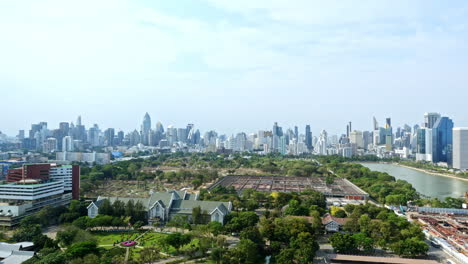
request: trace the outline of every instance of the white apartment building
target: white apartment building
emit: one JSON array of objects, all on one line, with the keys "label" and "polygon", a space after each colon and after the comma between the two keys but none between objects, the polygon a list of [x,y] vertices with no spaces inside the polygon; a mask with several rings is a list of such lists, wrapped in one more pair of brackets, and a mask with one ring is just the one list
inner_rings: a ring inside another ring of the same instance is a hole
[{"label": "white apartment building", "polygon": [[460,170],[468,170],[468,128],[453,128],[453,168]]}]

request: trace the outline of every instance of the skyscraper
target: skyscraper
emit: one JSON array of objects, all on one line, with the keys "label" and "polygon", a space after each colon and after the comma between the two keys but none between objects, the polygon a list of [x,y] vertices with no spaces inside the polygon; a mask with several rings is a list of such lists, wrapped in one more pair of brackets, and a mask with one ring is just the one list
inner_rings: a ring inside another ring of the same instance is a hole
[{"label": "skyscraper", "polygon": [[142,140],[141,140],[143,144],[148,145],[150,131],[151,129],[151,119],[148,113],[146,112],[144,116],[143,121],[141,128],[141,134]]},{"label": "skyscraper", "polygon": [[357,148],[363,149],[364,147],[363,132],[361,131],[355,131],[357,130],[350,132],[350,143],[355,144]]},{"label": "skyscraper", "polygon": [[114,146],[114,142],[115,132],[114,128],[109,128],[105,131],[104,136],[105,140],[105,145],[108,146]]},{"label": "skyscraper", "polygon": [[62,151],[65,152],[70,152],[74,150],[73,142],[73,138],[70,136],[64,136],[62,142]]},{"label": "skyscraper", "polygon": [[306,125],[305,132],[305,141],[307,148],[309,151],[312,150],[313,146],[312,145],[312,134],[311,130],[310,125]]},{"label": "skyscraper", "polygon": [[320,155],[327,155],[327,149],[328,141],[327,143],[328,136],[326,131],[325,130],[321,130],[323,131],[321,132],[318,140],[316,145],[315,152]]},{"label": "skyscraper", "polygon": [[391,118],[386,118],[385,133],[385,141],[386,149],[387,151],[391,151],[393,148],[393,135],[391,123]]},{"label": "skyscraper", "polygon": [[433,141],[432,147],[433,153],[432,160],[434,163],[441,162],[446,162],[450,167],[452,163],[452,156],[453,130],[454,124],[452,120],[447,117],[439,117],[433,125],[432,131]]},{"label": "skyscraper", "polygon": [[373,125],[374,131],[378,130],[379,126],[378,127],[378,123],[375,117],[373,117]]},{"label": "skyscraper", "polygon": [[77,118],[76,126],[81,126],[82,125],[81,121],[81,117],[80,114]]},{"label": "skyscraper", "polygon": [[433,128],[433,127],[436,122],[441,116],[439,113],[432,112],[430,113],[425,113],[424,116],[424,126],[427,128]]},{"label": "skyscraper", "polygon": [[453,128],[453,168],[461,170],[468,170],[468,128]]},{"label": "skyscraper", "polygon": [[164,128],[161,122],[158,121],[156,124],[156,131],[161,133],[162,135],[164,132]]}]

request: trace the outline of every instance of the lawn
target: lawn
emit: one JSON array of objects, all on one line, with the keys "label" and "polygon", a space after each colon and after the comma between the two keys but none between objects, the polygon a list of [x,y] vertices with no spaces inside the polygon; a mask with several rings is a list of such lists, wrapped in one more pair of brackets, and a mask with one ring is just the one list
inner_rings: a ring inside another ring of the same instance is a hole
[{"label": "lawn", "polygon": [[[165,251],[159,242],[162,239],[167,236],[167,234],[150,231],[138,239],[138,243],[136,247],[132,247],[131,254],[133,259],[138,259],[142,248],[140,247],[147,247],[152,246],[157,247],[163,252],[167,254],[173,255],[176,253],[176,249],[169,245]],[[99,231],[91,233],[97,238],[99,246],[109,249],[113,247],[114,243],[116,245],[121,242],[129,240],[133,240],[144,233],[140,232],[103,232]],[[187,248],[198,245],[199,240],[195,238],[196,239],[192,239],[190,243],[182,247],[181,251]]]},{"label": "lawn", "polygon": [[152,232],[148,232],[142,237],[137,241],[139,242],[138,245],[141,246],[145,247],[148,246],[157,246],[159,240],[167,236],[167,234],[161,233]]},{"label": "lawn", "polygon": [[133,240],[141,234],[140,232],[93,232],[93,235],[97,238],[99,246],[100,245],[112,245],[115,243],[119,243],[128,240]]}]

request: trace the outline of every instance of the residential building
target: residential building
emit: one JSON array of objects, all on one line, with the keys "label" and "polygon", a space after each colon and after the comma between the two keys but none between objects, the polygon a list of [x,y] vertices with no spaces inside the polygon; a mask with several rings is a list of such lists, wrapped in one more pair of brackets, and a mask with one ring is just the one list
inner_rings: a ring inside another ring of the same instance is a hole
[{"label": "residential building", "polygon": [[74,150],[73,139],[71,136],[64,136],[62,142],[62,151],[67,152],[73,151]]},{"label": "residential building", "polygon": [[453,168],[460,170],[468,170],[468,128],[463,128],[459,127],[457,128],[453,128]]},{"label": "residential building", "polygon": [[357,131],[355,130],[350,133],[350,143],[355,144],[357,148],[363,149],[364,147],[364,143],[363,132],[361,131]]},{"label": "residential building", "polygon": [[70,162],[86,162],[91,164],[94,163],[102,165],[111,163],[110,162],[110,153],[101,153],[93,152],[89,153],[81,152],[57,152],[56,154],[56,158],[57,162],[61,161]]},{"label": "residential building", "polygon": [[335,217],[328,213],[322,217],[322,223],[324,227],[326,232],[339,232],[342,227],[349,221],[352,219],[350,218],[341,218]]}]

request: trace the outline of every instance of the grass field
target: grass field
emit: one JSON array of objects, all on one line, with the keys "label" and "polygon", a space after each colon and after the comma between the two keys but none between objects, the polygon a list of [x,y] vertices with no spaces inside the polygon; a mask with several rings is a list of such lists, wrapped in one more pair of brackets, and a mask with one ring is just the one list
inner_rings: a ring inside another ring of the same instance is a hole
[{"label": "grass field", "polygon": [[97,238],[99,246],[100,245],[112,245],[115,243],[119,243],[128,240],[133,240],[141,234],[143,234],[139,232],[93,232],[93,235]]},{"label": "grass field", "polygon": [[[173,255],[176,253],[176,248],[167,245],[165,249],[159,241],[168,235],[168,234],[154,232],[150,231],[145,234],[137,240],[138,243],[135,247],[131,247],[130,251],[132,259],[137,260],[140,258],[140,254],[141,250],[145,247],[155,247],[159,248],[162,252],[166,254]],[[144,233],[142,232],[93,232],[93,235],[97,238],[99,246],[108,249],[112,248],[115,243],[117,247],[120,242],[128,240],[134,240],[138,237]],[[185,249],[189,248],[193,246],[198,246],[199,240],[195,238],[191,240],[191,242],[180,249],[181,251]]]}]

